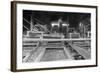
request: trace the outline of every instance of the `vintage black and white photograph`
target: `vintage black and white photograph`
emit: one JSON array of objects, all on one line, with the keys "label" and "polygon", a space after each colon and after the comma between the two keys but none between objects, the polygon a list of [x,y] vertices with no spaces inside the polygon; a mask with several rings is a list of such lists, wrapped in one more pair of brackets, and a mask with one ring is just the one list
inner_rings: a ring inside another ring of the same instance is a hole
[{"label": "vintage black and white photograph", "polygon": [[97,66],[97,7],[95,6],[93,6],[78,5],[62,4],[46,3],[30,2],[12,2],[12,18],[11,30],[12,28],[11,43],[12,47],[11,48],[11,67],[12,71],[17,71],[42,70],[51,69],[70,68],[91,67],[93,67]]},{"label": "vintage black and white photograph", "polygon": [[23,45],[22,52],[23,56],[22,57],[22,61],[27,63],[28,62],[37,62],[54,61],[59,61],[63,60],[67,61],[72,60],[84,60],[91,59],[91,14],[89,13],[83,13],[65,12],[61,12],[43,11],[37,11],[27,10],[23,10]]}]

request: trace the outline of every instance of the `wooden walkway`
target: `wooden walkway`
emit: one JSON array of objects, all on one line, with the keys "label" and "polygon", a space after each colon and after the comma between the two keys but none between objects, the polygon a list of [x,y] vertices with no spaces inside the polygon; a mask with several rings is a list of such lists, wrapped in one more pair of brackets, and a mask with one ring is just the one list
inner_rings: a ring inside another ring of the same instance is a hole
[{"label": "wooden walkway", "polygon": [[[35,62],[46,61],[50,61],[63,60],[68,60],[72,59],[72,58],[66,47],[63,45],[47,45],[45,46],[40,46],[36,48],[37,49],[32,51],[31,50],[30,55],[29,54],[26,60],[23,61],[28,62]],[[53,48],[50,50],[48,50],[48,48]]]},{"label": "wooden walkway", "polygon": [[86,59],[90,59],[91,57],[91,56],[90,52],[87,51],[83,48],[77,46],[73,44],[69,43],[69,45],[81,55]]}]

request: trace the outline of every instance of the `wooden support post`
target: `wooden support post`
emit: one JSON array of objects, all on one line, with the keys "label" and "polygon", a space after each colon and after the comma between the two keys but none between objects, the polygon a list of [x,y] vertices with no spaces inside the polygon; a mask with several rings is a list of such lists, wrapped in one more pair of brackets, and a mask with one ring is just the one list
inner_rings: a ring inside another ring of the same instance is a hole
[{"label": "wooden support post", "polygon": [[33,31],[33,27],[34,23],[33,18],[33,14],[32,12],[31,17],[30,23],[31,23],[30,27],[31,31]]}]

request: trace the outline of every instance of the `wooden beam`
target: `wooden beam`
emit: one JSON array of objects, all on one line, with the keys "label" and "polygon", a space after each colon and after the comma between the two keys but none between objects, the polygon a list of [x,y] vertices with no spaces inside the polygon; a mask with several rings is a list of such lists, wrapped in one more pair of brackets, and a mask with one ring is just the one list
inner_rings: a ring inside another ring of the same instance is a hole
[{"label": "wooden beam", "polygon": [[91,39],[89,38],[84,38],[72,39],[68,38],[70,39],[67,38],[67,39],[62,38],[64,39],[47,39],[35,38],[23,38],[23,41],[91,41]]}]

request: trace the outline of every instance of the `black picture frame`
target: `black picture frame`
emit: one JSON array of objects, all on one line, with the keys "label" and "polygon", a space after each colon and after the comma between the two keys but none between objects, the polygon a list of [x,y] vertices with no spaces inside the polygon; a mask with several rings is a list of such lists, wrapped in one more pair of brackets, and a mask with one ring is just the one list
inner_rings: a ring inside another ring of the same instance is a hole
[{"label": "black picture frame", "polygon": [[[67,4],[49,3],[36,2],[32,2],[20,1],[12,1],[11,4],[11,71],[15,72],[28,71],[32,71],[43,70],[47,70],[60,69],[64,69],[77,68],[92,67],[96,67],[98,64],[98,51],[97,47],[98,37],[97,38],[98,34],[98,30],[97,32],[98,28],[97,30],[98,24],[97,26],[98,18],[98,14],[97,16],[98,12],[97,14],[98,10],[98,7],[96,6],[85,5],[81,5]],[[66,66],[62,67],[61,65],[61,67],[57,67],[43,68],[38,68],[24,69],[17,69],[17,51],[18,53],[17,48],[17,5],[20,4],[24,4],[33,5],[37,5],[52,6],[56,6],[63,7],[61,6],[70,7],[74,7],[89,8],[97,10],[96,11],[96,16],[95,14],[96,18],[95,16],[96,23],[95,27],[96,25],[96,31],[95,29],[96,33],[96,35],[95,35],[96,37],[95,42],[96,40],[95,44],[96,44],[95,48],[96,54],[95,52],[96,55],[95,64],[91,65],[82,65],[78,66],[80,65],[76,66]]]}]

